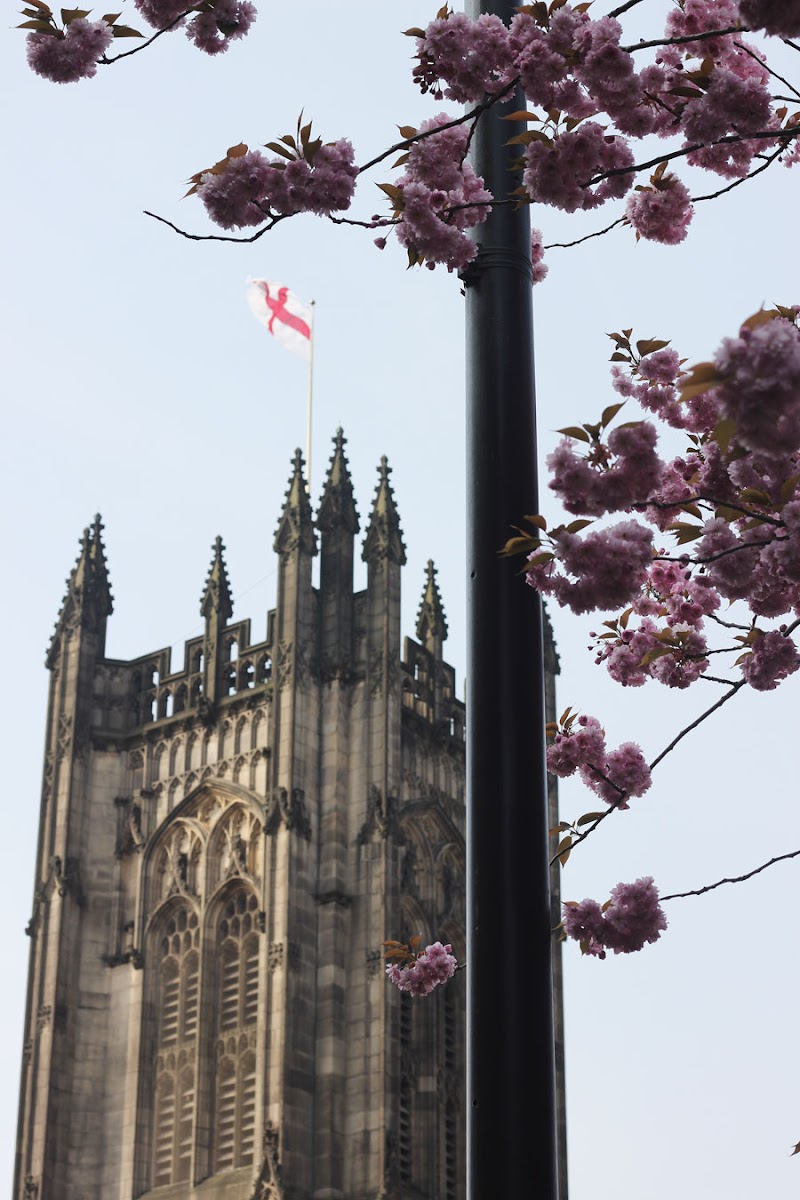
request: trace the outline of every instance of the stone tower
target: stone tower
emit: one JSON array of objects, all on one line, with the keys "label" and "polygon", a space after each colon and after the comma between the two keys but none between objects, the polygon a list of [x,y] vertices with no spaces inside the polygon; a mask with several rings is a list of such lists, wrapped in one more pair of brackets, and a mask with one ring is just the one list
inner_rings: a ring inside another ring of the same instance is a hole
[{"label": "stone tower", "polygon": [[[298,450],[276,534],[277,598],[264,642],[252,643],[249,620],[235,620],[222,540],[217,537],[201,601],[204,633],[185,644],[183,661],[173,665],[167,648],[125,662],[105,656],[105,630],[112,603],[99,518],[85,531],[46,660],[51,676],[31,944],[14,1200],[314,1200],[464,1200],[464,994],[461,976],[427,1001],[408,1001],[383,979],[381,942],[416,933],[464,946],[464,706],[455,696],[455,671],[442,659],[447,627],[433,563],[428,563],[416,633],[401,645],[400,591],[405,552],[387,461],[383,458],[363,543],[367,588],[353,592],[353,561],[359,524],[342,433],[338,430],[317,516],[313,518]],[[312,586],[312,559],[320,553],[320,587]]]}]

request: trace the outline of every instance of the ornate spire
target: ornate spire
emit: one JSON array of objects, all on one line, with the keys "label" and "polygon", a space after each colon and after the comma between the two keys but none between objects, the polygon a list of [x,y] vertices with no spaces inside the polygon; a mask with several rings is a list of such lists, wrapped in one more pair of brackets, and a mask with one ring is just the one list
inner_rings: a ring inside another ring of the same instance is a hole
[{"label": "ornate spire", "polygon": [[419,641],[431,651],[433,647],[434,639],[440,638],[443,642],[447,636],[448,630],[441,597],[436,579],[437,573],[432,560],[428,560],[426,571],[426,582],[417,616],[416,630]]},{"label": "ornate spire", "polygon": [[329,532],[336,528],[344,528],[353,535],[359,530],[359,521],[354,499],[352,483],[347,460],[344,451],[346,439],[340,426],[334,438],[334,447],[317,514],[316,525],[322,532]]},{"label": "ornate spire", "polygon": [[66,591],[47,656],[47,665],[52,666],[57,656],[61,632],[80,626],[87,628],[92,627],[104,636],[106,618],[113,612],[113,601],[102,539],[103,524],[98,513],[91,528],[85,528],[81,538],[81,549],[75,565],[66,581]]},{"label": "ornate spire", "polygon": [[227,572],[223,556],[224,546],[222,539],[218,534],[213,547],[214,554],[206,581],[200,609],[201,615],[207,619],[215,612],[219,617],[222,624],[230,620],[233,612],[233,604]]},{"label": "ornate spire", "polygon": [[303,470],[304,461],[299,447],[295,452],[293,462],[293,471],[285,499],[283,509],[275,535],[274,548],[277,553],[290,553],[298,549],[312,555],[316,553],[316,539],[314,534],[312,512]]},{"label": "ornate spire", "polygon": [[399,518],[389,477],[390,471],[387,458],[383,456],[380,461],[379,478],[361,558],[367,562],[387,557],[392,561],[400,565],[405,565],[406,558]]}]

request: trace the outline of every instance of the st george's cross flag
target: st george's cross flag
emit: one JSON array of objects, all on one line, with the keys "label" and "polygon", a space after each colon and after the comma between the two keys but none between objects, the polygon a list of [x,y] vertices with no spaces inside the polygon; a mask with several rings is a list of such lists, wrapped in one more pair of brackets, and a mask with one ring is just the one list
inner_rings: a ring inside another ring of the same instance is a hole
[{"label": "st george's cross flag", "polygon": [[312,319],[313,315],[311,307],[302,303],[287,287],[279,283],[255,279],[247,279],[247,296],[249,305],[253,314],[283,346],[309,360],[311,355]]}]

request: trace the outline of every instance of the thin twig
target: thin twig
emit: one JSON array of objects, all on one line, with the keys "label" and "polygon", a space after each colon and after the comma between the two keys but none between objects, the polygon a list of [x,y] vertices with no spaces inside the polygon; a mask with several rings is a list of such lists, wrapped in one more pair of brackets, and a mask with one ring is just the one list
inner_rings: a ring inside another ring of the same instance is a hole
[{"label": "thin twig", "polygon": [[684,728],[662,752],[649,764],[651,773],[655,768],[683,739],[687,734],[695,729],[733,697],[744,685],[746,681],[743,679],[731,685],[729,691],[705,711],[694,721]]},{"label": "thin twig", "polygon": [[288,214],[283,214],[276,216],[250,236],[203,235],[193,234],[183,230],[167,219],[144,209],[144,214],[159,222],[168,226],[174,231],[185,238],[196,241],[212,241],[241,243],[245,244],[254,242],[271,229]]},{"label": "thin twig", "polygon": [[785,146],[782,145],[770,155],[757,167],[744,176],[739,178],[719,189],[718,191],[691,198],[693,203],[714,199],[730,191],[758,175],[769,167],[785,150]]},{"label": "thin twig", "polygon": [[613,10],[607,15],[611,18],[616,18],[637,5],[639,3],[643,0],[627,0],[627,1],[614,10]]},{"label": "thin twig", "polygon": [[685,898],[704,894],[725,884],[732,884],[747,881],[777,863],[800,856],[800,849],[777,856],[749,872],[737,877],[726,877],[714,883],[689,891],[660,897],[661,902],[679,898]]},{"label": "thin twig", "polygon": [[175,18],[169,23],[146,40],[130,50],[116,55],[112,58],[107,58],[104,56],[98,61],[103,65],[111,65],[116,62],[128,57],[145,49],[166,33],[170,32],[182,21],[189,15],[197,10],[194,8],[190,8]]},{"label": "thin twig", "polygon": [[728,35],[733,33],[752,32],[749,28],[738,25],[725,28],[702,32],[691,35],[683,35],[670,38],[664,38],[645,41],[643,40],[635,44],[619,47],[624,51],[630,53],[641,49],[695,42]]},{"label": "thin twig", "polygon": [[800,99],[800,92],[795,88],[793,84],[775,71],[752,50],[742,43],[735,42],[734,45],[752,58],[762,69],[766,69],[767,72],[782,83],[793,92],[796,99]]},{"label": "thin twig", "polygon": [[646,162],[626,167],[614,168],[594,176],[580,185],[582,187],[589,187],[614,176],[634,174],[657,166],[661,163],[685,156],[700,150],[722,145],[740,144],[748,141],[785,139],[787,142],[800,136],[800,126],[775,130],[761,131],[746,135],[727,135],[717,140],[701,143],[695,143],[672,152],[658,156]]},{"label": "thin twig", "polygon": [[501,91],[489,97],[461,116],[450,121],[443,125],[432,128],[396,143],[380,154],[359,167],[358,174],[363,173],[386,159],[393,154],[407,150],[416,144],[443,131],[456,127],[469,121],[479,119],[485,112],[507,96],[509,92],[517,86],[518,79],[514,79]]},{"label": "thin twig", "polygon": [[621,217],[616,220],[604,228],[583,236],[573,241],[565,243],[553,243],[543,246],[544,250],[549,250],[555,248],[568,248],[573,247],[593,238],[602,236],[621,224],[626,223],[627,218]]}]

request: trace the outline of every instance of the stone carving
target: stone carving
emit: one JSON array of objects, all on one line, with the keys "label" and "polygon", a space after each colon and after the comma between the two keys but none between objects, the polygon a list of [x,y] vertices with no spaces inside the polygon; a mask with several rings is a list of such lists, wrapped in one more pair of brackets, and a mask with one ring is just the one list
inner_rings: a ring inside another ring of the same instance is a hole
[{"label": "stone carving", "polygon": [[367,969],[370,976],[376,976],[379,972],[384,962],[384,958],[383,953],[379,950],[368,950],[366,954]]},{"label": "stone carving", "polygon": [[161,850],[158,868],[161,878],[160,895],[162,900],[173,894],[180,894],[193,898],[197,898],[197,872],[202,845],[199,835],[186,824],[179,822],[171,829]]},{"label": "stone carving", "polygon": [[400,882],[401,894],[418,896],[417,883],[417,849],[413,842],[407,845],[402,859]]},{"label": "stone carving", "polygon": [[25,1177],[24,1190],[24,1200],[38,1200],[39,1192],[39,1183],[38,1178],[29,1175]]},{"label": "stone carving", "polygon": [[283,690],[290,677],[292,668],[293,644],[291,641],[280,640],[278,647],[276,673],[277,686],[279,690]]},{"label": "stone carving", "polygon": [[296,830],[307,842],[311,837],[311,825],[305,809],[304,792],[301,788],[293,788],[290,802],[286,788],[278,787],[273,790],[272,795],[266,807],[265,830],[271,835],[275,834],[283,822],[290,831]]},{"label": "stone carving", "polygon": [[49,1025],[51,1017],[51,1007],[48,1005],[41,1005],[37,1013],[37,1028],[40,1034]]},{"label": "stone carving", "polygon": [[367,816],[357,836],[357,844],[363,845],[367,843],[377,831],[383,840],[397,833],[396,801],[393,797],[387,796],[385,805],[381,790],[375,783],[369,786]]},{"label": "stone carving", "polygon": [[57,758],[60,762],[69,752],[72,734],[71,730],[72,724],[72,719],[70,715],[66,714],[60,714],[58,724],[57,747]]},{"label": "stone carving", "polygon": [[271,943],[269,948],[268,957],[268,968],[272,974],[283,965],[283,943]]},{"label": "stone carving", "polygon": [[279,1131],[272,1121],[268,1119],[265,1124],[263,1149],[264,1156],[250,1200],[285,1200],[280,1178],[279,1150],[280,1144]]}]

